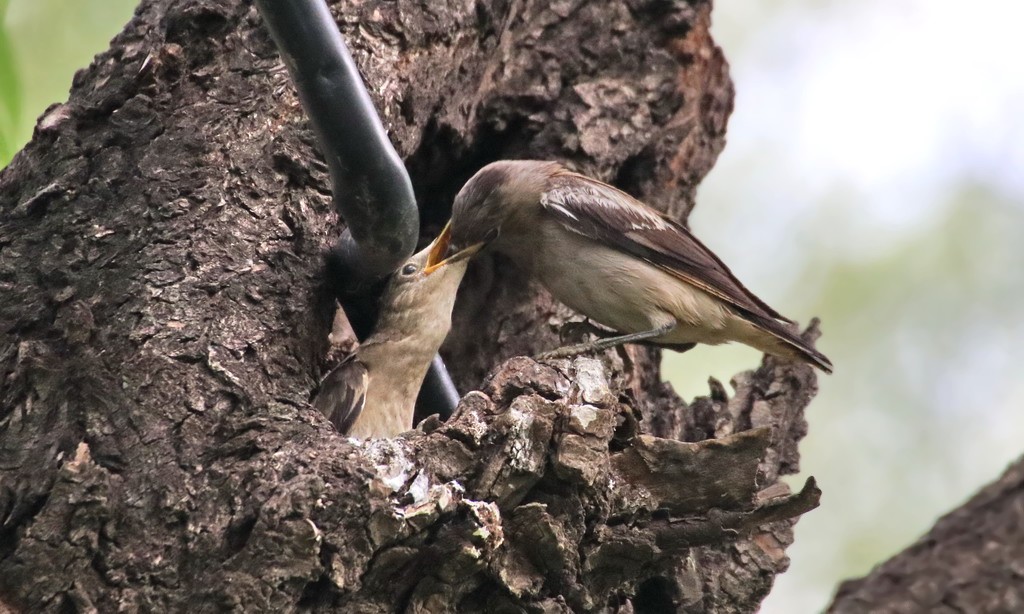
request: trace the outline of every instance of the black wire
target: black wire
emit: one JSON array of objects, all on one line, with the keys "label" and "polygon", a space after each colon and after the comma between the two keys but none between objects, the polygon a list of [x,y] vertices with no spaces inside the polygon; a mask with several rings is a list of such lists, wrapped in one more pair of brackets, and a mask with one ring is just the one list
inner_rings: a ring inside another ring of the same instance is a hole
[{"label": "black wire", "polygon": [[363,276],[379,276],[389,274],[415,251],[419,228],[419,217],[411,182],[402,162],[389,140],[352,58],[324,0],[257,0],[257,5],[293,79],[301,101],[315,131],[332,179],[335,206],[345,221],[350,235],[343,239],[341,251]]},{"label": "black wire", "polygon": [[[346,45],[324,0],[256,0],[257,6],[295,84],[300,99],[314,129],[331,177],[334,204],[348,227],[331,253],[329,269],[343,284],[339,295],[357,335],[362,338],[370,333],[376,297],[372,295],[382,277],[391,273],[414,252],[419,234],[419,214],[411,181],[381,122]],[[436,355],[420,395],[421,413],[439,413],[444,419],[451,415],[459,396],[440,357]]]}]

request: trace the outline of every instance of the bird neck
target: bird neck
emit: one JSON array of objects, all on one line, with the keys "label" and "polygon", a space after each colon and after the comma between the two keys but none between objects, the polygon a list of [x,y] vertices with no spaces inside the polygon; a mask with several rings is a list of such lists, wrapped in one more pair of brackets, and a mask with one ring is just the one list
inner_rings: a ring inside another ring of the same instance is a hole
[{"label": "bird neck", "polygon": [[538,202],[526,202],[514,208],[502,223],[500,233],[491,245],[491,249],[505,256],[513,261],[515,267],[532,276],[537,276],[538,255],[542,252],[545,241],[545,226],[542,219],[543,212]]},{"label": "bird neck", "polygon": [[412,428],[412,424],[416,398],[436,349],[432,346],[428,348],[408,337],[399,339],[375,339],[371,337],[359,347],[358,357],[368,368],[368,377],[365,406],[352,430],[353,434],[359,435],[359,431],[366,431],[380,437],[392,437]]},{"label": "bird neck", "polygon": [[372,336],[359,347],[358,356],[372,371],[387,375],[389,380],[402,380],[409,379],[402,375],[408,373],[425,372],[437,350],[437,345],[425,342],[412,336],[379,338]]}]

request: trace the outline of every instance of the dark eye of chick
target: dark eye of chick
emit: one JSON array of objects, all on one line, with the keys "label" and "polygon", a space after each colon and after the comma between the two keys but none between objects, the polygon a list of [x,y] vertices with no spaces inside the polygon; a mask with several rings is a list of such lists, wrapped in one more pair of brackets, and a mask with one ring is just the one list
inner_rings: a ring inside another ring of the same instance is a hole
[{"label": "dark eye of chick", "polygon": [[416,265],[412,264],[407,264],[402,268],[401,273],[408,276],[416,273],[418,269]]}]

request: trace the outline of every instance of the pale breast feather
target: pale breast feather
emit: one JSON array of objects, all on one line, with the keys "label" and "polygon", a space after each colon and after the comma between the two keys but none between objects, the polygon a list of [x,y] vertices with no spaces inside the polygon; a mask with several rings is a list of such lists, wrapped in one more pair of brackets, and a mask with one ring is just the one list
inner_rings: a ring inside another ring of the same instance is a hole
[{"label": "pale breast feather", "polygon": [[324,377],[313,403],[332,423],[340,433],[346,434],[364,409],[368,382],[368,372],[366,367],[354,354],[348,356]]},{"label": "pale breast feather", "polygon": [[752,315],[789,321],[745,288],[724,263],[685,228],[616,188],[581,175],[566,171],[554,175],[540,198],[543,210],[568,230],[638,257]]}]

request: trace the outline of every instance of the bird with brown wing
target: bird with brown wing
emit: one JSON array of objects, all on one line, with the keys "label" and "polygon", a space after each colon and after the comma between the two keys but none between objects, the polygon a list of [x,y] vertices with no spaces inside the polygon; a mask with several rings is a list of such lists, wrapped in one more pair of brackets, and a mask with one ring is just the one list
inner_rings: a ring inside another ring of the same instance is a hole
[{"label": "bird with brown wing", "polygon": [[477,251],[476,247],[465,248],[444,260],[448,244],[446,234],[409,259],[394,273],[383,294],[377,324],[368,338],[353,352],[323,378],[312,404],[328,417],[340,433],[362,438],[392,437],[411,429],[416,398],[430,364],[451,327],[451,315],[457,291],[470,257]]},{"label": "bird with brown wing", "polygon": [[699,343],[715,345],[735,340],[770,354],[809,363],[827,372],[833,371],[830,360],[803,340],[791,327],[792,323],[748,290],[716,255],[692,235],[688,229],[618,189],[569,170],[554,161],[498,161],[481,169],[466,183],[454,200],[452,220],[441,235],[455,248],[488,246],[514,260],[547,288],[555,298],[594,321],[617,331],[619,335],[549,352],[541,358],[562,357],[632,342],[644,342],[684,351]]}]

